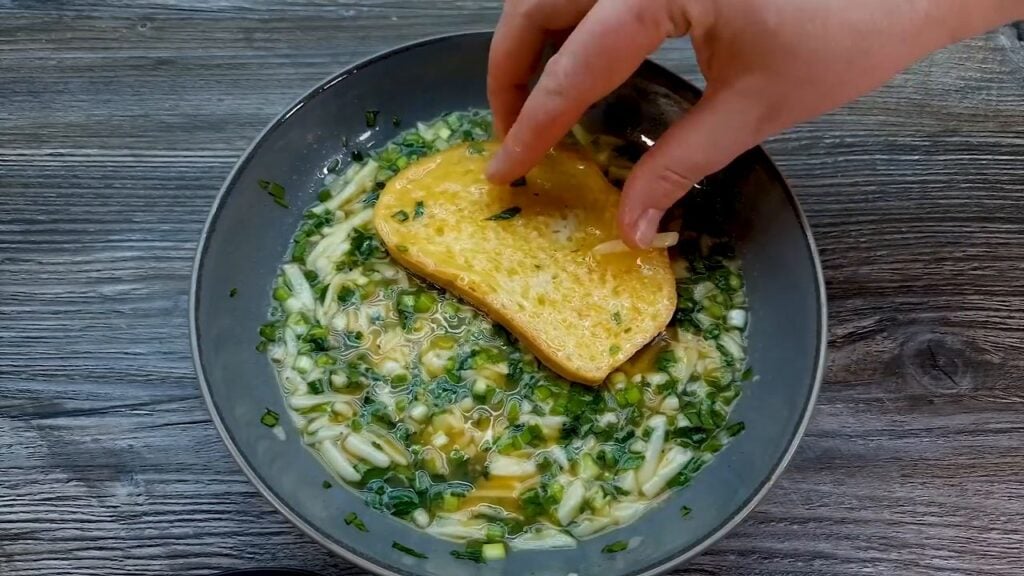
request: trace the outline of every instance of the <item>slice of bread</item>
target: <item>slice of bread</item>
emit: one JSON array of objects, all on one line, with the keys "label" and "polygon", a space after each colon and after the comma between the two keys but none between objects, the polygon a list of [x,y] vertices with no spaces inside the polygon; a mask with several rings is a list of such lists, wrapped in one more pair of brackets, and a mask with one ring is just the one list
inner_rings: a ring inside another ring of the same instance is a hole
[{"label": "slice of bread", "polygon": [[618,237],[616,220],[620,192],[608,183],[597,166],[570,150],[554,149],[524,180],[509,186],[491,184],[484,176],[485,166],[497,147],[495,143],[460,145],[412,164],[391,180],[381,194],[374,213],[374,224],[390,253],[405,267],[468,301],[518,337],[549,367],[571,381],[595,385],[663,330],[671,318],[676,304],[675,283],[666,249],[596,254],[592,248]]}]

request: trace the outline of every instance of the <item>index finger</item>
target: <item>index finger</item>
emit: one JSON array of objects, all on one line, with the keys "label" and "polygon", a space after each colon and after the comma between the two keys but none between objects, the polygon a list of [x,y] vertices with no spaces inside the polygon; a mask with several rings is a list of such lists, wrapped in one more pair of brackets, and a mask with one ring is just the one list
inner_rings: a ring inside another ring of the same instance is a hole
[{"label": "index finger", "polygon": [[525,0],[507,2],[500,18],[490,46],[488,65],[487,90],[497,133],[504,136],[518,115],[529,93],[529,84],[539,63],[547,36],[549,32],[569,29],[579,22],[597,0]]},{"label": "index finger", "polygon": [[518,117],[509,130],[500,149],[488,167],[488,177],[497,182],[508,182],[526,173],[564,136],[590,105],[608,94],[627,79],[652,52],[670,35],[675,33],[672,20],[658,2],[647,0],[601,0],[587,14],[556,54],[547,64],[536,86],[527,98]]}]

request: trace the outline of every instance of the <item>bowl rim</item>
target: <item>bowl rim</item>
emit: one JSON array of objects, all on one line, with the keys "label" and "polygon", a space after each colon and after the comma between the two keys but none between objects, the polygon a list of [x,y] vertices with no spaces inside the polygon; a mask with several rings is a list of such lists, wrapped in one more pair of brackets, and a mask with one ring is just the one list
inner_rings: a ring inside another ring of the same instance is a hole
[{"label": "bowl rim", "polygon": [[[272,491],[246,461],[221,418],[207,382],[200,354],[197,324],[199,277],[207,243],[215,221],[223,205],[223,201],[257,148],[264,144],[265,139],[316,96],[362,69],[402,53],[432,44],[470,36],[493,36],[493,29],[478,29],[427,37],[386,49],[331,74],[295,101],[265,127],[241,155],[218,192],[205,222],[196,248],[189,290],[189,332],[191,353],[200,390],[214,426],[231,455],[251,483],[282,515],[309,537],[333,553],[361,568],[383,576],[403,576],[402,573],[377,564],[337,544],[295,512]],[[655,576],[686,563],[702,553],[741,523],[760,502],[779,478],[791,460],[808,426],[824,376],[827,360],[827,301],[822,265],[809,223],[788,181],[767,154],[760,147],[756,147],[768,161],[765,169],[783,185],[785,196],[794,211],[807,243],[814,268],[818,315],[818,340],[813,382],[804,402],[801,419],[786,450],[773,466],[772,473],[766,477],[745,504],[689,550],[635,574],[635,576]],[[644,63],[662,74],[694,87],[669,69],[648,59]]]}]

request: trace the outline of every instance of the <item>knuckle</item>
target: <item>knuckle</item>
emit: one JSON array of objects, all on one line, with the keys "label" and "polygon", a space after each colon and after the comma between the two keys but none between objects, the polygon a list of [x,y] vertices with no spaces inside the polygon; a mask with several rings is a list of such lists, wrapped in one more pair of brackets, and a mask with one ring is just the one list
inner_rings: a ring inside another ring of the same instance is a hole
[{"label": "knuckle", "polygon": [[652,195],[650,199],[658,209],[667,209],[690,190],[700,180],[689,172],[684,171],[672,166],[664,166],[657,170],[653,175]]},{"label": "knuckle", "polygon": [[546,99],[563,102],[570,98],[576,72],[571,60],[563,54],[556,54],[546,64],[541,78],[536,87]]}]

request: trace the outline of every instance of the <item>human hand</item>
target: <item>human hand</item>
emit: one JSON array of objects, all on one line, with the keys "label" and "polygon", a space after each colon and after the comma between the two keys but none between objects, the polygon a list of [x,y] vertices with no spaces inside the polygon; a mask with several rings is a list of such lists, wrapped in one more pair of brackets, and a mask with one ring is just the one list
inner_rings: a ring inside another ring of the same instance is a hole
[{"label": "human hand", "polygon": [[[1024,15],[1024,3],[1017,0],[667,0],[507,0],[490,51],[488,93],[497,131],[505,140],[489,167],[488,177],[506,183],[524,174],[563,137],[589,107],[625,81],[666,39],[689,34],[708,87],[701,101],[666,132],[638,163],[624,187],[618,219],[623,240],[632,247],[649,246],[665,211],[703,177],[724,167],[739,154],[786,128],[819,115],[867,93],[930,52]],[[546,65],[532,93],[528,87],[546,42],[564,38],[564,43]]]}]

